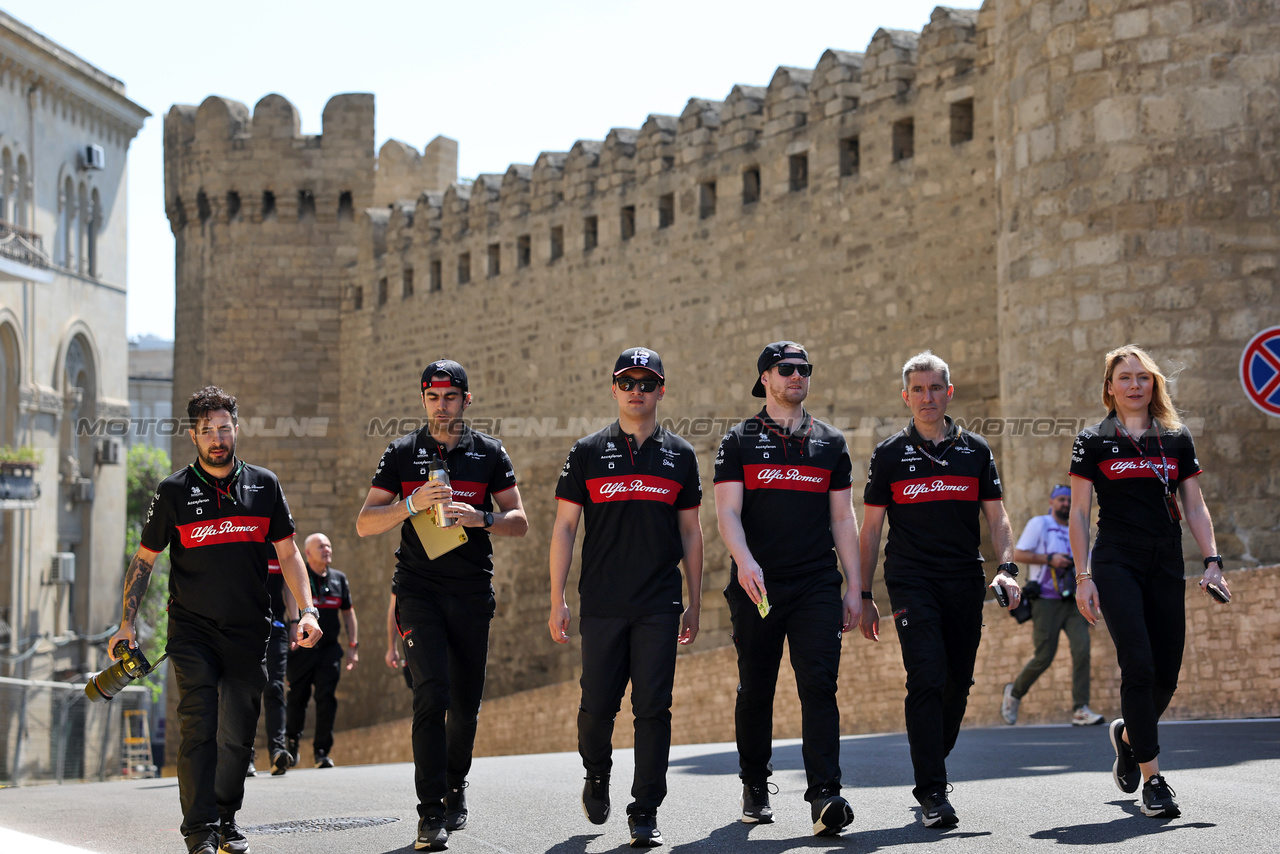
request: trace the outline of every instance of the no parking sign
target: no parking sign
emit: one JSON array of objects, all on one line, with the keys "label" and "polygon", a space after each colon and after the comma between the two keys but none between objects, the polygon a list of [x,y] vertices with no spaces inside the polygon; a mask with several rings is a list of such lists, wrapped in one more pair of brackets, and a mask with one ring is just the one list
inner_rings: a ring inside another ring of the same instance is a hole
[{"label": "no parking sign", "polygon": [[1249,400],[1265,413],[1274,417],[1280,417],[1280,325],[1260,332],[1245,346],[1240,363],[1240,377],[1243,388]]}]

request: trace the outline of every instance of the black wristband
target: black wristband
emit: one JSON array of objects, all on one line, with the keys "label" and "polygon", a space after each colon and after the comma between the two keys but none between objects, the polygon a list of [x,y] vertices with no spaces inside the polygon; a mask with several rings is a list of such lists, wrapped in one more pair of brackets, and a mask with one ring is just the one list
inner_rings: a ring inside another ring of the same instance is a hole
[{"label": "black wristband", "polygon": [[1009,562],[1000,564],[997,568],[997,573],[1004,572],[1013,578],[1017,578],[1019,571],[1018,567],[1015,563]]},{"label": "black wristband", "polygon": [[871,591],[861,591],[861,598],[864,600],[873,600],[873,596]]},{"label": "black wristband", "polygon": [[1217,563],[1220,571],[1224,569],[1223,559],[1222,559],[1221,555],[1213,555],[1203,559],[1203,563],[1206,570],[1208,569],[1210,563]]}]

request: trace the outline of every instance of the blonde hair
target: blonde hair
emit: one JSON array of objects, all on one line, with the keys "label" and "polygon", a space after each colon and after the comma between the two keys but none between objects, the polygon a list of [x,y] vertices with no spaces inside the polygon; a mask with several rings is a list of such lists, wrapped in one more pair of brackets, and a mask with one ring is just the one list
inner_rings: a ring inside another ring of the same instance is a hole
[{"label": "blonde hair", "polygon": [[1105,355],[1105,369],[1102,386],[1102,400],[1108,411],[1114,410],[1116,401],[1109,388],[1109,383],[1118,364],[1130,356],[1137,358],[1144,370],[1151,374],[1153,379],[1152,395],[1148,410],[1151,417],[1158,420],[1163,428],[1177,430],[1181,428],[1182,422],[1169,394],[1167,379],[1150,355],[1144,350],[1136,345],[1130,344],[1114,349]]}]

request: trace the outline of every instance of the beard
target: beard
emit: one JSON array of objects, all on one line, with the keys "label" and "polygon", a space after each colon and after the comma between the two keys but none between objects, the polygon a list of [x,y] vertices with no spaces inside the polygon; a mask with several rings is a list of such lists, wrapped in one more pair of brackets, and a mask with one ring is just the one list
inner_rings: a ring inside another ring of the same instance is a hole
[{"label": "beard", "polygon": [[224,467],[230,464],[235,456],[236,445],[234,439],[223,448],[219,450],[211,449],[207,451],[198,447],[198,458],[204,468],[208,469]]},{"label": "beard", "polygon": [[1069,522],[1070,512],[1069,508],[1060,512],[1054,510],[1053,515],[1056,520],[1061,523],[1065,523]]}]

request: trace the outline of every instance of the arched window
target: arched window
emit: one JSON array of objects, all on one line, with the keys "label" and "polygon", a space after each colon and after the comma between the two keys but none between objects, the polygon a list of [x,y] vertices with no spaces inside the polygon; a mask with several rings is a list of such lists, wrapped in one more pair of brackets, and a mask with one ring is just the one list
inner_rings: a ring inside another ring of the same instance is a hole
[{"label": "arched window", "polygon": [[18,338],[16,331],[10,323],[0,322],[0,446],[17,444],[17,420],[20,373]]},{"label": "arched window", "polygon": [[10,211],[11,200],[13,195],[11,191],[11,186],[15,181],[11,151],[6,147],[0,155],[0,202],[0,221],[12,222]]},{"label": "arched window", "polygon": [[87,244],[91,212],[89,206],[87,186],[82,182],[78,186],[77,208],[78,212],[76,236],[76,258],[77,262],[75,269],[82,274],[88,273],[87,254]]},{"label": "arched window", "polygon": [[19,155],[17,163],[17,184],[12,193],[15,209],[13,220],[19,227],[28,228],[31,221],[30,208],[31,201],[30,194],[30,178],[28,174],[28,163],[25,155]]},{"label": "arched window", "polygon": [[62,217],[60,241],[61,245],[60,262],[64,268],[73,269],[75,264],[76,214],[75,208],[76,200],[74,183],[68,176],[65,181],[61,195]]},{"label": "arched window", "polygon": [[98,188],[94,188],[91,194],[88,227],[88,274],[97,278],[100,274],[98,258],[98,236],[102,222],[101,199]]}]

